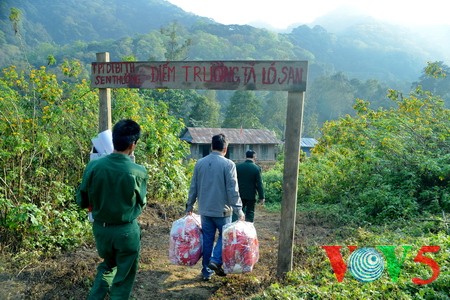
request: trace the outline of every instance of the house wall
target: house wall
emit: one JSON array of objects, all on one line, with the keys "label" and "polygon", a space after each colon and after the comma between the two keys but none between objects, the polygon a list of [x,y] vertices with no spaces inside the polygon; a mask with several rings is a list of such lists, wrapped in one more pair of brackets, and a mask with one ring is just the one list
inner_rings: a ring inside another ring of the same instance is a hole
[{"label": "house wall", "polygon": [[301,147],[301,149],[304,153],[305,151],[306,156],[308,156],[308,158],[311,154],[310,149],[312,148],[308,147]]},{"label": "house wall", "polygon": [[[259,144],[255,145],[230,144],[228,148],[227,157],[236,162],[245,161],[245,154],[247,150],[251,149],[255,151],[257,155],[257,160],[262,162],[265,161],[271,162],[276,160],[276,148],[274,144],[264,145]],[[203,152],[207,148],[209,151],[210,144],[190,144],[190,150],[191,154],[188,158],[199,159],[205,156]]]}]

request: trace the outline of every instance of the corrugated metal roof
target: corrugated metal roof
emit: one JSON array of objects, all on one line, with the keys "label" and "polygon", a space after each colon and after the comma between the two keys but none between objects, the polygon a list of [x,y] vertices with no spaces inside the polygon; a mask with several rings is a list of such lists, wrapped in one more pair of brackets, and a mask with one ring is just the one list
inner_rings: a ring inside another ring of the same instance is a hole
[{"label": "corrugated metal roof", "polygon": [[264,129],[246,129],[224,128],[209,128],[191,127],[187,127],[187,130],[184,135],[180,138],[190,143],[199,144],[210,144],[212,136],[222,133],[225,134],[229,144],[280,144],[281,142],[275,135],[272,131]]},{"label": "corrugated metal roof", "polygon": [[313,148],[318,142],[316,139],[312,138],[301,138],[300,144],[301,142],[301,147]]}]

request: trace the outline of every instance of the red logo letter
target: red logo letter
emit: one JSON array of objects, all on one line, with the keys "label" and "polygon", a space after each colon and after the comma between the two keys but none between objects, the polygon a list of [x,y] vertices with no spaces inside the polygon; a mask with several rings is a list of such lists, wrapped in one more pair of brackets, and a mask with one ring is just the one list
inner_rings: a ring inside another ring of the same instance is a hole
[{"label": "red logo letter", "polygon": [[[340,251],[341,247],[342,246],[321,246],[326,252],[333,270],[338,281],[338,282],[342,282],[343,279],[347,270],[347,266],[343,259]],[[354,251],[357,247],[358,246],[348,246],[350,253]]]},{"label": "red logo letter", "polygon": [[431,268],[433,272],[432,276],[428,279],[424,280],[416,277],[412,279],[413,284],[422,285],[428,284],[432,282],[439,276],[440,272],[440,268],[438,264],[431,258],[424,256],[423,257],[423,253],[430,252],[434,253],[439,251],[440,250],[440,246],[422,246],[414,260],[414,262],[417,262],[425,264],[431,267]]}]

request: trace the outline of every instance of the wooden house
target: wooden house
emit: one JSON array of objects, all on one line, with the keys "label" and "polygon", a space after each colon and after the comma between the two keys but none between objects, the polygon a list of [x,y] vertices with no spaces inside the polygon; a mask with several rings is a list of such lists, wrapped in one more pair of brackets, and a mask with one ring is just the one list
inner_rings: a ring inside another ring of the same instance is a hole
[{"label": "wooden house", "polygon": [[190,144],[190,158],[199,159],[209,154],[211,150],[211,142],[212,136],[222,133],[225,135],[229,143],[226,157],[236,162],[245,161],[245,152],[250,149],[254,150],[256,152],[258,162],[274,162],[276,158],[278,147],[282,143],[272,131],[264,129],[243,129],[221,128],[211,128],[187,127],[181,138],[183,140]]}]

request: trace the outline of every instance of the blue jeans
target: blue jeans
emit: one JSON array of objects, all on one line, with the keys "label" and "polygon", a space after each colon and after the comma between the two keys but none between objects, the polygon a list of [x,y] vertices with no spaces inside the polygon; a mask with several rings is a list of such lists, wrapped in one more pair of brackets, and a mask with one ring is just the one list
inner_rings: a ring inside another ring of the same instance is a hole
[{"label": "blue jeans", "polygon": [[[208,268],[208,263],[213,262],[219,265],[222,265],[222,229],[223,225],[231,222],[231,216],[225,217],[210,217],[201,215],[201,221],[203,236],[202,253],[203,251],[202,266],[202,276],[207,277],[211,276],[214,272]],[[214,246],[216,231],[218,229],[219,234],[216,242]]]}]

